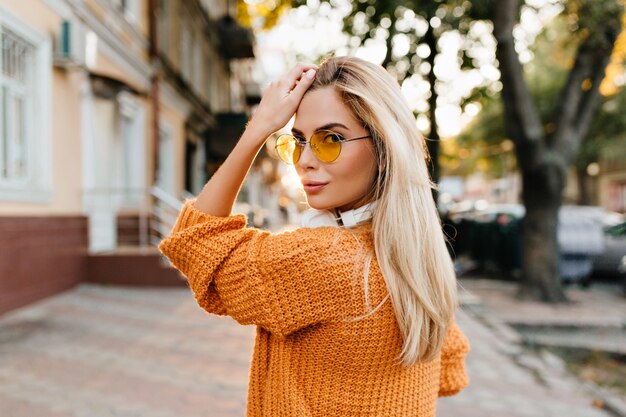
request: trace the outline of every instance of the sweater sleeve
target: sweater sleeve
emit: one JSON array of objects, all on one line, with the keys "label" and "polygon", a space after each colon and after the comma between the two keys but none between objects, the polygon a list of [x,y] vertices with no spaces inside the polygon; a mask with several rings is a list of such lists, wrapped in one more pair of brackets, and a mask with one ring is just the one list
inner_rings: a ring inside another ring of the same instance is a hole
[{"label": "sweater sleeve", "polygon": [[469,341],[458,326],[453,320],[444,341],[441,354],[441,371],[439,392],[439,396],[451,396],[456,394],[468,385],[469,381],[465,365],[465,358],[470,349]]},{"label": "sweater sleeve", "polygon": [[285,335],[307,326],[349,314],[354,298],[352,283],[354,273],[360,273],[354,256],[356,241],[351,235],[336,228],[299,229],[293,232],[277,234],[246,227],[246,218],[243,214],[224,217],[212,216],[198,211],[189,200],[184,206],[170,236],[162,241],[159,248],[186,277],[199,305],[210,313],[229,315],[242,324],[256,324],[278,335]]}]

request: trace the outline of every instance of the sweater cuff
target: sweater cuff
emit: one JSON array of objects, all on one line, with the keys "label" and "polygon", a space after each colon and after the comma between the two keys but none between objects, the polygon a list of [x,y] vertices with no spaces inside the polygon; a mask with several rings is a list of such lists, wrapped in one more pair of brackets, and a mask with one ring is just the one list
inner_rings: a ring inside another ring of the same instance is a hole
[{"label": "sweater cuff", "polygon": [[175,224],[172,230],[172,234],[183,230],[189,227],[199,224],[210,222],[217,226],[229,226],[230,229],[240,229],[245,227],[248,223],[246,214],[237,214],[225,217],[214,216],[203,212],[194,207],[195,199],[190,199],[185,201]]},{"label": "sweater cuff", "polygon": [[438,396],[443,397],[451,396],[456,394],[469,385],[469,379],[463,362],[452,365],[447,365],[445,371],[441,376],[442,379]]}]

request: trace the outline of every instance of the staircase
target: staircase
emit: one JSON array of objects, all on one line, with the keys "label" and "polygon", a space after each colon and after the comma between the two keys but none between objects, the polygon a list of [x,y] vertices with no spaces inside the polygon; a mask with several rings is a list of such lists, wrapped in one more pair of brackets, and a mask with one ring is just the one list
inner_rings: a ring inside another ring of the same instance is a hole
[{"label": "staircase", "polygon": [[159,252],[157,245],[171,231],[183,203],[157,187],[153,187],[150,191],[150,209],[140,213],[136,219],[136,235],[127,231],[133,229],[132,223],[127,216],[123,218],[125,235],[120,235],[118,242],[118,247],[113,250],[94,253],[87,255],[86,282],[117,285],[148,286],[185,286],[186,282],[183,276],[171,266],[168,260]]}]

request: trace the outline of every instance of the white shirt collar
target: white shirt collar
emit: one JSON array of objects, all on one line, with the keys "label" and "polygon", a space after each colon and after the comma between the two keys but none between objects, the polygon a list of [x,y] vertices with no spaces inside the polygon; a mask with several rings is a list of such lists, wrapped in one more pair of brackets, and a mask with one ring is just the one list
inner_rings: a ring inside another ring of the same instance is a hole
[{"label": "white shirt collar", "polygon": [[322,227],[353,227],[365,223],[371,219],[373,215],[373,210],[376,206],[376,202],[371,202],[357,208],[343,212],[338,211],[339,216],[336,216],[335,213],[329,210],[322,210],[310,209],[304,212],[301,219],[301,227],[311,228]]}]

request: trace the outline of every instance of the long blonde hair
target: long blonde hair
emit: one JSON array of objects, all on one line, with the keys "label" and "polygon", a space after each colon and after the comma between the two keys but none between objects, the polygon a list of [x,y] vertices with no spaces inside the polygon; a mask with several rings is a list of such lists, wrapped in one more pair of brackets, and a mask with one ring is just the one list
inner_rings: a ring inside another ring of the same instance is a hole
[{"label": "long blonde hair", "polygon": [[372,198],[378,201],[372,220],[372,233],[376,257],[382,272],[404,342],[399,357],[401,363],[408,366],[417,362],[435,359],[441,347],[448,327],[457,305],[457,292],[455,272],[446,245],[432,193],[433,184],[430,180],[426,163],[427,155],[422,137],[417,128],[415,118],[402,95],[399,85],[382,67],[354,57],[332,57],[321,64],[310,90],[331,86],[336,89],[355,116],[372,135],[378,160],[379,172],[372,189]]}]

